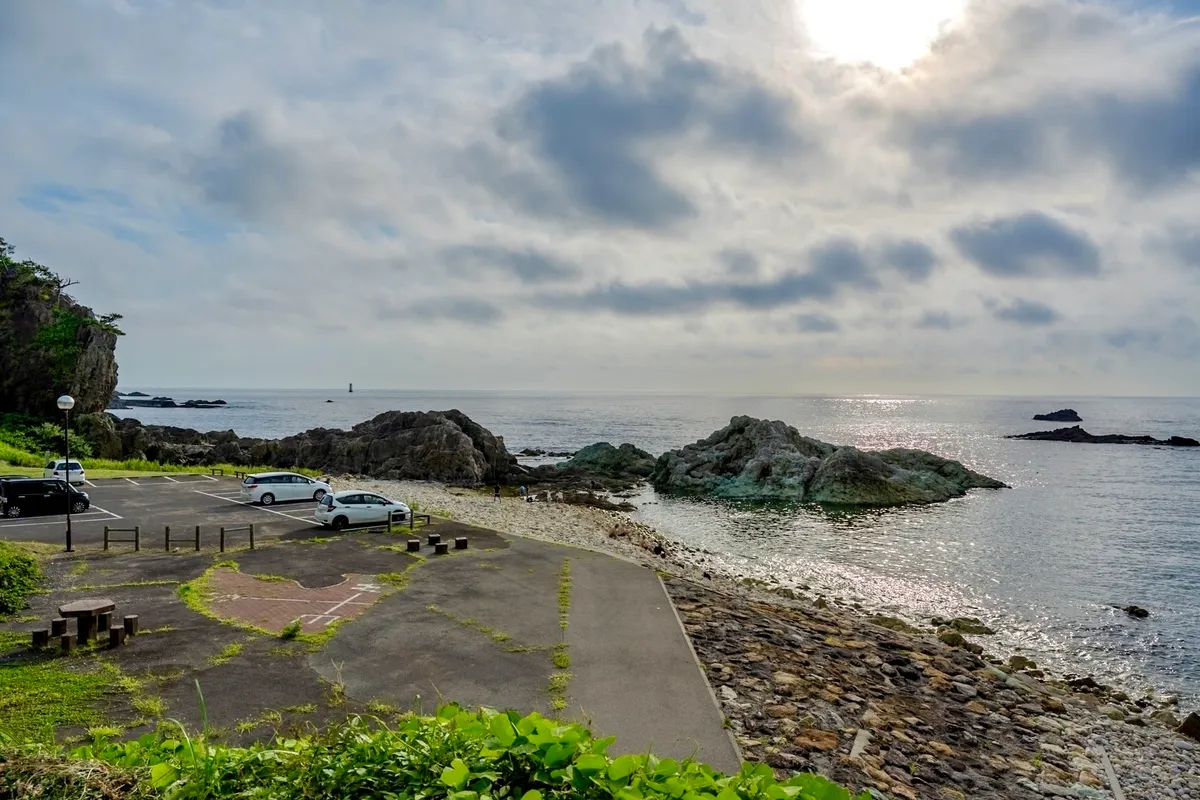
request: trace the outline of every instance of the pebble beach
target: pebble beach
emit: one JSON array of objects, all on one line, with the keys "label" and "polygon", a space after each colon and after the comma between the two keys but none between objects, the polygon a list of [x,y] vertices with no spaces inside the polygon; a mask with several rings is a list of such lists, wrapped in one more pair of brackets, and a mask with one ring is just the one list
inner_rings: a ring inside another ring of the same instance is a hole
[{"label": "pebble beach", "polygon": [[982,659],[978,653],[987,637],[956,637],[912,629],[899,620],[874,618],[853,608],[715,571],[703,552],[681,547],[623,513],[564,503],[530,502],[431,483],[366,480],[352,484],[404,500],[423,511],[509,534],[595,550],[651,566],[660,571],[744,757],[782,770],[814,770],[878,797],[1000,798],[1075,797],[1200,800],[1200,744],[1170,729],[1188,714],[1172,696],[1132,697],[1103,685],[1103,676],[1069,682],[1039,672],[1036,665]]}]

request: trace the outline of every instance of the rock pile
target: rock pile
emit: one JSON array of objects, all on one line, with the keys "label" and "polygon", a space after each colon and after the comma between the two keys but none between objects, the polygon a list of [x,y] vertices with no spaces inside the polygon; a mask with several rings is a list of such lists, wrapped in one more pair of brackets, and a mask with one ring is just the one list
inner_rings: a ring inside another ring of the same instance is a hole
[{"label": "rock pile", "polygon": [[847,446],[837,446],[804,436],[787,424],[742,416],[731,419],[730,424],[704,440],[660,456],[650,480],[656,490],[732,499],[777,500],[845,505],[889,506],[910,503],[935,503],[962,496],[971,488],[1005,488],[1005,484],[964,467],[961,463],[918,450],[902,449],[868,452]]},{"label": "rock pile", "polygon": [[1074,409],[1063,409],[1046,414],[1037,414],[1032,418],[1036,421],[1069,422],[1082,422],[1083,420]]}]

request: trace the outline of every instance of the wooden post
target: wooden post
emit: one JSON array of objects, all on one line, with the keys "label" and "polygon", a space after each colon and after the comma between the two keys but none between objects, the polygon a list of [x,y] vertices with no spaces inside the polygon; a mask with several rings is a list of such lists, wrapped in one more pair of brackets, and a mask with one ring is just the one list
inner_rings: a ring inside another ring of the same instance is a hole
[{"label": "wooden post", "polygon": [[51,624],[50,635],[57,638],[63,636],[66,632],[67,622],[66,618],[59,617],[51,619]]},{"label": "wooden post", "polygon": [[109,549],[109,533],[110,529],[109,526],[104,526],[103,533],[103,550],[106,551]]},{"label": "wooden post", "polygon": [[468,537],[455,537],[455,550],[464,550],[468,548]]},{"label": "wooden post", "polygon": [[225,551],[225,528],[223,525],[220,529],[220,535],[219,539],[220,543],[219,545],[221,554]]},{"label": "wooden post", "polygon": [[250,548],[251,550],[255,549],[254,534],[254,523],[249,523],[249,536]]},{"label": "wooden post", "polygon": [[198,552],[201,550],[201,526],[196,524],[195,529],[195,551]]},{"label": "wooden post", "polygon": [[135,552],[140,552],[140,526],[135,526],[134,531],[134,536]]},{"label": "wooden post", "polygon": [[126,630],[122,627],[114,627],[109,629],[109,648],[117,648],[125,643],[126,635]]},{"label": "wooden post", "polygon": [[165,529],[165,548],[166,552],[170,552],[170,526],[166,525],[164,531]]},{"label": "wooden post", "polygon": [[97,620],[97,636],[98,636],[111,628],[112,612],[105,612],[98,615]]},{"label": "wooden post", "polygon": [[420,548],[420,540],[418,539],[412,538],[407,540],[407,552],[419,552]]},{"label": "wooden post", "polygon": [[138,615],[127,615],[123,617],[123,628],[127,636],[133,637],[138,634],[139,620]]},{"label": "wooden post", "polygon": [[62,652],[69,653],[75,650],[76,646],[76,636],[72,634],[65,634],[60,637],[60,645]]},{"label": "wooden post", "polygon": [[448,554],[449,543],[437,543],[435,546],[435,555],[444,555]]},{"label": "wooden post", "polygon": [[44,648],[48,646],[50,637],[50,633],[49,629],[41,629],[32,631],[32,647],[36,649]]}]

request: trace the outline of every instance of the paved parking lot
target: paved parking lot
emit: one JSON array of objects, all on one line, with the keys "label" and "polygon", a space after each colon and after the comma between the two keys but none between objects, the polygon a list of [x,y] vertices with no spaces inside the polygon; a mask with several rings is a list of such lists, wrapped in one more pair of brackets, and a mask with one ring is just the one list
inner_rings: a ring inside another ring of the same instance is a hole
[{"label": "paved parking lot", "polygon": [[[140,525],[143,548],[163,548],[165,526],[171,527],[174,546],[188,546],[182,540],[200,524],[203,548],[216,547],[220,527],[238,527],[254,523],[256,538],[304,538],[318,535],[321,529],[313,517],[313,501],[279,503],[269,508],[248,504],[240,498],[239,481],[233,478],[183,474],[172,477],[94,480],[81,488],[88,493],[92,506],[88,513],[72,515],[73,542],[76,547],[102,545],[104,526],[129,529]],[[66,515],[28,517],[14,520],[0,519],[0,539],[58,543],[64,541]]]}]

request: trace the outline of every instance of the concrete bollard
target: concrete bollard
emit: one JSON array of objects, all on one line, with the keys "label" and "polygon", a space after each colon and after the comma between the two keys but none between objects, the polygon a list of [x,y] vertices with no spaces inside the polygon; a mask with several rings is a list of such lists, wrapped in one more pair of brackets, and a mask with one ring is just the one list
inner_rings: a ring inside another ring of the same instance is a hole
[{"label": "concrete bollard", "polygon": [[468,547],[468,537],[455,537],[455,550],[466,550]]},{"label": "concrete bollard", "polygon": [[51,621],[51,636],[57,638],[66,634],[67,619],[59,617],[61,618],[53,618]]},{"label": "concrete bollard", "polygon": [[112,616],[112,612],[105,612],[97,615],[97,624],[96,628],[98,637],[111,628]]},{"label": "concrete bollard", "polygon": [[435,555],[444,555],[448,554],[448,550],[449,546],[448,543],[440,542],[435,545]]},{"label": "concrete bollard", "polygon": [[428,535],[428,544],[437,546],[441,541],[441,535],[436,533],[432,533]]},{"label": "concrete bollard", "polygon": [[138,615],[127,615],[123,617],[123,627],[127,636],[131,637],[137,635],[138,631],[139,621]]},{"label": "concrete bollard", "polygon": [[420,539],[408,539],[407,542],[407,552],[418,552],[420,549]]},{"label": "concrete bollard", "polygon": [[124,627],[113,627],[109,629],[109,648],[116,648],[125,644],[126,634]]},{"label": "concrete bollard", "polygon": [[41,629],[32,631],[32,647],[36,649],[46,648],[49,645],[50,635],[49,629]]},{"label": "concrete bollard", "polygon": [[72,634],[64,634],[60,639],[61,652],[68,653],[75,651],[77,640],[76,635]]}]

